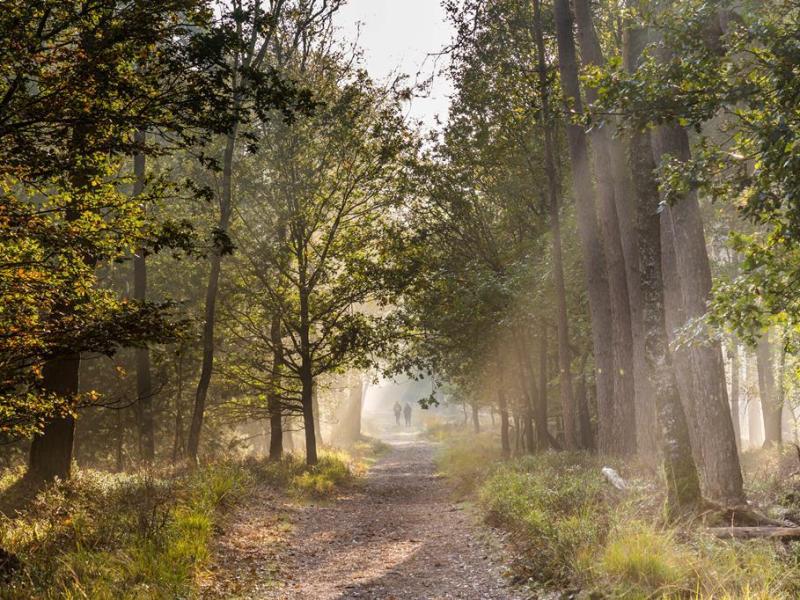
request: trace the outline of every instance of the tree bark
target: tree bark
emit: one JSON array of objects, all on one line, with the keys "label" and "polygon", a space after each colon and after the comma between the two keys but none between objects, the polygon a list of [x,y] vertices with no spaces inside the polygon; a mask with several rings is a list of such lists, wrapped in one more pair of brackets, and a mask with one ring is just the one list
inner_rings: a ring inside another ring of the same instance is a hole
[{"label": "tree bark", "polygon": [[737,449],[741,452],[741,423],[740,388],[740,372],[739,349],[736,339],[732,339],[730,345],[730,350],[731,388],[730,401],[731,417],[734,428],[734,432]]},{"label": "tree bark", "polygon": [[[696,340],[687,351],[691,364],[684,379],[692,385],[690,395],[683,400],[690,419],[692,441],[702,457],[702,470],[708,495],[719,503],[737,505],[745,502],[741,471],[730,412],[720,342],[701,332],[702,339]],[[672,233],[672,244],[678,281],[673,287],[680,290],[679,302],[688,323],[699,320],[705,315],[711,288],[711,274],[701,216],[696,194],[692,192],[661,215],[667,222],[666,230]],[[654,132],[654,157],[657,163],[669,155],[683,161],[690,158],[688,135],[679,125],[661,125]]]},{"label": "tree bark", "polygon": [[[71,472],[71,465],[74,448],[75,418],[73,414],[60,414],[55,416],[46,423],[41,433],[34,434],[30,450],[28,470],[26,476],[37,484],[49,482],[56,478],[69,479]],[[79,393],[81,355],[70,348],[64,348],[61,353],[46,361],[42,371],[42,390],[68,400],[70,405],[74,405],[74,400]],[[72,177],[76,195],[85,192],[90,186],[91,173],[79,168]],[[79,125],[74,128],[73,135],[74,147],[81,148],[87,134],[86,127]],[[73,200],[65,209],[65,220],[76,221],[80,215],[80,209]],[[93,257],[84,257],[88,266],[94,267],[97,263]],[[60,307],[66,315],[73,307],[68,305]]]},{"label": "tree bark", "polygon": [[[623,190],[623,183],[615,180],[611,155],[612,141],[608,126],[592,127],[589,133],[596,184],[596,194],[599,201],[599,220],[607,264],[612,323],[614,364],[614,407],[615,435],[610,450],[617,454],[630,455],[636,453],[636,410],[631,309],[627,270],[618,210],[625,208],[624,198],[617,198],[617,191]],[[589,4],[584,0],[575,0],[576,20],[578,27],[581,55],[586,64],[602,66],[604,61],[594,27]],[[577,115],[583,114],[576,64],[574,74],[570,73],[569,81],[562,74],[562,83]],[[596,90],[587,88],[587,99],[590,103],[596,100]],[[565,44],[574,43],[571,31]]]},{"label": "tree bark", "polygon": [[[614,454],[624,453],[625,443],[618,443],[625,438],[617,435],[614,393],[614,353],[609,340],[613,340],[612,311],[606,257],[599,231],[586,135],[580,125],[569,123],[566,128],[572,169],[572,178],[576,204],[578,232],[580,238],[584,269],[587,278],[593,346],[597,371],[596,375],[598,408],[599,442],[602,451]],[[581,104],[578,76],[578,71],[572,27],[572,17],[568,0],[555,0],[554,5],[560,74],[565,97],[574,110],[579,111]],[[577,441],[573,430],[565,440],[566,449],[576,449]]]},{"label": "tree bark", "polygon": [[479,412],[479,407],[477,402],[473,401],[471,404],[471,409],[474,433],[478,435],[481,431]]},{"label": "tree bark", "polygon": [[[623,139],[612,141],[612,158],[615,175],[615,185],[622,187],[617,194],[617,203],[626,262],[631,310],[631,323],[634,357],[634,376],[636,407],[637,448],[640,456],[650,463],[656,463],[659,446],[655,394],[650,384],[649,369],[644,349],[645,337],[643,314],[640,265],[638,255],[637,207],[641,199],[640,188],[637,184],[637,176],[630,158],[632,152],[643,147],[642,137],[646,133],[635,131]],[[639,65],[647,40],[647,31],[627,22],[623,35],[623,62],[626,72],[633,73]],[[650,153],[650,142],[648,133],[644,149]],[[655,184],[652,174],[648,174],[646,180]],[[656,188],[643,192],[647,194],[658,193]],[[648,166],[652,166],[652,161],[648,160]]]},{"label": "tree bark", "polygon": [[510,458],[511,449],[509,435],[509,416],[506,396],[501,382],[500,388],[498,390],[498,410],[500,414],[501,449],[503,458]]},{"label": "tree bark", "polygon": [[548,385],[549,381],[548,372],[548,363],[547,359],[548,351],[548,337],[546,324],[543,321],[540,325],[539,342],[540,346],[539,351],[539,372],[540,378],[536,404],[535,409],[535,421],[537,437],[537,448],[542,451],[548,449],[551,445],[551,438],[548,427]]},{"label": "tree bark", "polygon": [[184,441],[183,420],[183,386],[184,382],[183,369],[184,354],[180,349],[177,354],[177,387],[175,401],[175,424],[173,446],[172,459],[173,465],[177,462],[179,458],[183,456],[185,451]]},{"label": "tree bark", "polygon": [[540,0],[533,0],[534,12],[540,98],[541,105],[540,120],[543,132],[545,167],[548,185],[548,205],[552,243],[553,269],[553,282],[556,299],[559,373],[559,388],[565,432],[569,431],[571,443],[580,447],[579,425],[572,386],[571,359],[569,340],[569,330],[563,260],[560,215],[561,184],[556,167],[555,158],[558,154],[554,129],[550,111],[550,84],[547,73],[545,48]]},{"label": "tree bark", "polygon": [[281,371],[283,358],[281,328],[281,324],[279,316],[274,316],[271,321],[270,336],[272,348],[272,362],[270,376],[270,388],[268,398],[268,406],[270,425],[270,438],[269,461],[280,461],[283,456],[283,418],[279,387],[281,379]]},{"label": "tree bark", "polygon": [[775,378],[775,367],[773,357],[773,347],[768,330],[758,340],[756,352],[759,391],[764,428],[764,448],[782,444],[782,407],[778,397]]},{"label": "tree bark", "polygon": [[[69,414],[54,417],[47,422],[41,434],[35,435],[30,449],[28,475],[29,480],[42,483],[51,481],[56,478],[66,479],[70,477],[74,443],[75,419],[73,415]],[[79,391],[80,353],[66,353],[48,361],[43,368],[43,391],[55,394],[64,398],[74,398]]]},{"label": "tree bark", "polygon": [[300,332],[301,355],[300,376],[302,388],[301,397],[304,425],[306,452],[306,463],[310,466],[316,465],[318,461],[317,452],[317,442],[316,438],[313,390],[314,384],[310,337],[309,304],[308,292],[302,284],[300,291]]},{"label": "tree bark", "polygon": [[584,364],[576,383],[576,387],[575,396],[579,419],[581,447],[587,450],[592,451],[596,450],[592,428],[587,393],[585,367],[586,357],[584,357]]},{"label": "tree bark", "polygon": [[319,406],[318,385],[315,380],[312,389],[312,405],[314,417],[314,426],[317,445],[322,445],[324,444],[321,427],[321,415]]},{"label": "tree bark", "polygon": [[[139,444],[142,460],[149,465],[155,460],[155,444],[153,402],[153,389],[149,348],[135,348],[135,356],[137,391],[136,411],[139,436]],[[145,302],[147,294],[147,277],[146,254],[145,248],[139,248],[133,258],[133,298],[138,302]],[[141,151],[134,154],[134,177],[133,196],[138,197],[144,191],[145,181],[145,156]],[[143,146],[146,140],[145,132],[140,130],[135,133],[135,141],[139,146]]]},{"label": "tree bark", "polygon": [[652,387],[656,394],[657,418],[661,430],[662,450],[668,497],[668,510],[674,517],[693,507],[701,500],[700,484],[696,466],[692,453],[689,431],[669,351],[664,301],[664,280],[662,272],[661,233],[659,210],[660,199],[653,177],[654,164],[649,153],[649,138],[646,133],[637,133],[631,148],[631,162],[633,170],[633,180],[637,182],[638,208],[638,238],[645,338],[645,349]]},{"label": "tree bark", "polygon": [[[205,318],[202,338],[203,354],[200,377],[195,396],[195,400],[188,440],[187,453],[190,460],[196,463],[198,459],[199,446],[209,387],[213,371],[215,344],[216,303],[218,294],[222,257],[220,248],[215,248],[211,255],[211,263],[205,301]],[[232,210],[232,180],[233,162],[238,126],[238,122],[227,137],[223,158],[222,192],[219,203],[220,213],[218,228],[220,232],[225,233],[229,227]]]}]

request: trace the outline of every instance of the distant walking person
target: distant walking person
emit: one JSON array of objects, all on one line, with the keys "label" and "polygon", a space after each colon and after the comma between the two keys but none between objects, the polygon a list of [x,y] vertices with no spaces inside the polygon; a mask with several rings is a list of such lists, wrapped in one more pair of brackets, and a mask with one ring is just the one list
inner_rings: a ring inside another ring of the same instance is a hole
[{"label": "distant walking person", "polygon": [[393,408],[396,421],[396,425],[400,426],[400,420],[401,414],[403,410],[399,402],[400,401],[397,401],[394,406],[394,408]]},{"label": "distant walking person", "polygon": [[411,404],[406,403],[403,412],[405,420],[405,426],[408,427],[411,425],[411,417],[412,409],[410,405]]}]

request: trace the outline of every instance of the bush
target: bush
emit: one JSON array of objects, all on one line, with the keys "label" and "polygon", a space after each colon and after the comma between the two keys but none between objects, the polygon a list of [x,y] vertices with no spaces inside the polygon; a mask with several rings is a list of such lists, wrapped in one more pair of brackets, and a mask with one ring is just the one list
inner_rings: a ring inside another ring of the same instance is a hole
[{"label": "bush", "polygon": [[[768,541],[739,542],[715,539],[693,524],[671,525],[663,521],[663,495],[659,481],[633,479],[633,465],[619,467],[633,485],[622,497],[603,480],[599,459],[584,454],[548,453],[501,462],[491,460],[498,455],[487,438],[452,436],[440,454],[440,466],[460,490],[475,490],[478,503],[488,522],[507,531],[518,555],[511,567],[517,579],[524,580],[539,589],[580,589],[586,597],[642,599],[653,598],[732,599],[787,599],[800,597],[800,544],[785,546]],[[771,480],[756,487],[759,492],[778,483]]]},{"label": "bush", "polygon": [[88,470],[79,470],[71,481],[59,483],[41,492],[29,507],[12,518],[1,517],[0,545],[18,555],[25,568],[0,594],[4,598],[173,598],[187,595],[194,587],[197,570],[206,563],[217,510],[241,497],[251,484],[251,477],[239,465],[226,463],[203,468],[191,474],[178,477],[157,477],[150,473],[114,475]]},{"label": "bush", "polygon": [[608,530],[609,513],[603,498],[603,482],[593,469],[579,467],[579,455],[544,455],[519,459],[499,468],[480,486],[479,503],[486,513],[488,522],[512,532],[515,544],[523,551],[524,560],[515,566],[520,575],[548,586],[571,586],[580,583],[581,573],[596,547],[603,544]]},{"label": "bush", "polygon": [[344,451],[322,450],[319,454],[317,466],[312,467],[306,466],[303,456],[288,454],[281,461],[275,462],[253,460],[247,463],[249,469],[261,481],[278,488],[285,489],[299,497],[308,497],[319,498],[330,495],[339,488],[353,483],[365,472],[367,464],[363,458],[355,458]]},{"label": "bush", "polygon": [[354,472],[355,466],[348,455],[343,452],[324,451],[320,454],[318,464],[305,470],[292,478],[289,490],[301,496],[308,496],[318,498],[328,496],[336,489],[353,482],[356,476]]}]

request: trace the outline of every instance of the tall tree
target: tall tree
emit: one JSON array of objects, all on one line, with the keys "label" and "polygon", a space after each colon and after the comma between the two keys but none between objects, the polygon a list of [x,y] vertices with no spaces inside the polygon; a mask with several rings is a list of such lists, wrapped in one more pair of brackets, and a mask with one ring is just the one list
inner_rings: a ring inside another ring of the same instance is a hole
[{"label": "tall tree", "polygon": [[[142,146],[133,132],[152,126],[160,129],[175,144],[198,140],[197,131],[212,127],[222,116],[207,117],[211,109],[222,108],[205,85],[214,76],[217,61],[202,35],[190,33],[208,21],[207,3],[191,0],[119,4],[110,0],[89,3],[53,2],[12,2],[5,6],[0,23],[5,38],[19,36],[26,41],[3,48],[2,102],[0,106],[0,167],[8,226],[20,236],[3,244],[4,283],[3,314],[17,322],[4,331],[18,331],[6,340],[18,348],[7,354],[5,382],[19,398],[18,385],[26,386],[26,408],[21,412],[13,408],[12,420],[34,426],[35,435],[30,458],[30,476],[41,479],[69,476],[74,432],[74,413],[89,397],[80,398],[78,375],[81,351],[112,354],[125,345],[140,345],[164,337],[166,326],[156,305],[122,300],[98,283],[95,268],[126,255],[137,238],[155,235],[154,227],[143,233],[141,209],[118,191],[128,172],[120,167],[119,160],[136,152],[159,153],[155,145]],[[148,69],[135,69],[143,53],[149,54]],[[168,91],[155,93],[164,78],[173,82]],[[21,267],[36,276],[19,277]]]},{"label": "tall tree", "polygon": [[782,441],[782,420],[783,408],[776,385],[775,375],[774,346],[770,339],[770,333],[767,329],[759,339],[756,350],[756,357],[759,393],[764,426],[764,447],[780,445]]},{"label": "tall tree", "polygon": [[[596,190],[592,173],[588,138],[580,123],[571,123],[567,128],[572,170],[572,178],[578,210],[579,230],[581,235],[592,311],[592,331],[596,337],[595,358],[598,364],[598,395],[599,449],[607,453],[627,455],[636,451],[636,438],[630,313],[625,266],[613,193],[613,182],[608,180],[611,168],[600,148],[595,156],[598,160],[597,168],[600,186],[599,205],[595,204]],[[554,0],[554,10],[561,82],[569,114],[582,114],[582,102],[571,11],[568,0]]]},{"label": "tall tree", "polygon": [[[293,44],[297,45],[308,32],[327,20],[343,4],[341,0],[234,0],[222,16],[222,32],[233,40],[232,51],[228,59],[232,66],[228,84],[234,117],[225,138],[221,161],[221,181],[217,198],[218,218],[215,230],[216,244],[210,255],[209,277],[206,288],[204,322],[202,334],[203,358],[195,398],[187,445],[188,458],[197,462],[201,434],[208,392],[212,377],[215,351],[216,310],[223,256],[232,250],[227,239],[234,207],[233,187],[234,183],[233,175],[237,148],[243,128],[256,115],[264,116],[276,105],[291,106],[293,91],[281,79],[271,61],[272,42],[281,29],[294,37]],[[290,27],[285,26],[288,19]]]},{"label": "tall tree", "polygon": [[[153,405],[154,388],[153,390],[149,348],[144,347],[135,349],[137,396],[136,403],[139,431],[139,440],[140,450],[143,460],[151,464],[155,457],[155,439]],[[141,247],[136,250],[133,261],[133,295],[135,300],[141,303],[145,302],[147,298],[147,272],[146,255],[148,251],[145,247]],[[144,192],[146,175],[146,159],[144,153],[140,151],[134,154],[134,174],[133,197],[137,198]],[[145,131],[138,130],[135,135],[136,142],[144,146],[146,139]]]},{"label": "tall tree", "polygon": [[656,393],[657,415],[661,431],[662,449],[670,512],[676,516],[685,510],[695,508],[701,500],[699,479],[692,452],[688,426],[680,397],[676,375],[670,356],[666,325],[664,293],[664,280],[661,267],[661,230],[659,210],[660,200],[654,180],[654,164],[648,150],[648,139],[645,133],[635,138],[639,143],[631,148],[631,157],[634,179],[638,184],[638,231],[643,310],[646,337],[645,349],[653,389]]},{"label": "tall tree", "polygon": [[555,144],[558,139],[551,120],[550,101],[551,82],[548,73],[544,40],[541,4],[539,0],[534,0],[533,5],[540,101],[541,105],[541,122],[548,190],[548,206],[552,239],[553,277],[557,306],[557,321],[559,368],[559,386],[565,430],[565,438],[568,446],[578,446],[578,424],[577,411],[572,389],[571,352],[569,340],[569,329],[562,249],[560,210],[561,185],[556,168],[555,158],[558,154]]}]

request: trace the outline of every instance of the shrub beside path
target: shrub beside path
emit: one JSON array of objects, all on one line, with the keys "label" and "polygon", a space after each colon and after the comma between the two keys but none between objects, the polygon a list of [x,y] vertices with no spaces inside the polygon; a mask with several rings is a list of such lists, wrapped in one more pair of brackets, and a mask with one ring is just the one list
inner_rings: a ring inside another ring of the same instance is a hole
[{"label": "shrub beside path", "polygon": [[[216,581],[206,592],[211,597],[313,600],[371,599],[378,600],[515,600],[521,598],[504,580],[498,560],[502,547],[494,533],[476,522],[474,516],[453,502],[448,484],[436,474],[433,443],[399,436],[389,442],[389,449],[373,466],[363,482],[330,503],[276,505],[276,499],[266,489],[231,516],[217,545]],[[282,523],[293,522],[290,534]]]}]

